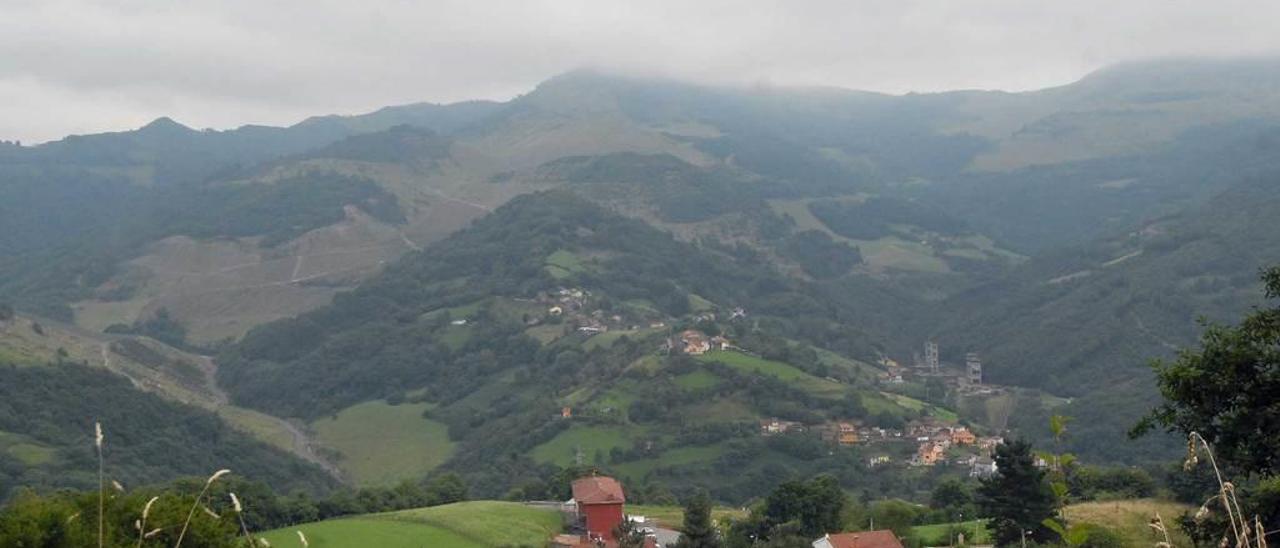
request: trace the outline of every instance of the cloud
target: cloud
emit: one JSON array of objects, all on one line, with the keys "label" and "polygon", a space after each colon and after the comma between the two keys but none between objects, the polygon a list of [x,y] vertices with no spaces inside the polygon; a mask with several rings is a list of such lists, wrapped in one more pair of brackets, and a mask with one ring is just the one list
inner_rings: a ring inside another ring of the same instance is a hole
[{"label": "cloud", "polygon": [[1172,55],[1234,55],[1280,51],[1279,2],[1160,0],[1029,2],[1022,0],[898,0],[724,1],[484,0],[419,2],[310,0],[169,2],[0,1],[0,139],[47,140],[68,134],[135,127],[164,114],[197,127],[232,127],[246,123],[289,124],[313,114],[362,112],[389,104],[510,97],[557,73],[587,65],[712,82],[823,85],[896,92],[966,88],[1031,89],[1065,83],[1105,64],[1128,59]]}]

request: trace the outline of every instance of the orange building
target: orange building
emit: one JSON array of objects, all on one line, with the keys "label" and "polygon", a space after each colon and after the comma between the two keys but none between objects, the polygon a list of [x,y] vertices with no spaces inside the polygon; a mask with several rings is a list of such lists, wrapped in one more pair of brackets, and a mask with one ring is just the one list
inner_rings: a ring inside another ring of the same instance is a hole
[{"label": "orange building", "polygon": [[945,458],[945,449],[942,444],[927,442],[919,446],[917,456],[919,463],[928,466],[932,466]]},{"label": "orange building", "polygon": [[970,445],[976,443],[976,436],[967,427],[956,427],[951,430],[951,442],[956,445]]},{"label": "orange building", "polygon": [[838,424],[838,435],[837,440],[839,445],[846,446],[853,445],[859,442],[859,438],[856,425],[848,422],[842,422]]}]

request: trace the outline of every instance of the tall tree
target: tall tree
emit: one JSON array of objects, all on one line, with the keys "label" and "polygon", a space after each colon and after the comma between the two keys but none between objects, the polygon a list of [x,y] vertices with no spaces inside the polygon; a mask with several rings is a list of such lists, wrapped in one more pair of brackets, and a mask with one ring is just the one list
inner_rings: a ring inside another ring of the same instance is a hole
[{"label": "tall tree", "polygon": [[720,548],[722,544],[711,518],[711,500],[705,491],[700,491],[687,501],[684,507],[683,528],[682,535],[676,544],[677,548]]},{"label": "tall tree", "polygon": [[1019,543],[1024,531],[1030,531],[1029,539],[1039,542],[1051,539],[1054,535],[1044,527],[1043,522],[1055,514],[1056,499],[1049,485],[1044,471],[1038,468],[1029,443],[1021,439],[998,446],[994,455],[998,470],[995,476],[982,482],[977,492],[977,504],[983,515],[991,519],[996,545],[1011,545]]},{"label": "tall tree", "polygon": [[841,489],[837,479],[829,475],[820,475],[808,481],[793,481],[784,483],[770,493],[765,502],[765,517],[773,526],[795,521],[798,533],[807,537],[817,537],[825,533],[839,531],[841,524],[840,517],[845,505],[845,494]]},{"label": "tall tree", "polygon": [[[1280,399],[1275,396],[1280,393],[1280,306],[1272,308],[1257,308],[1237,326],[1207,324],[1198,349],[1184,349],[1173,362],[1155,361],[1153,365],[1164,403],[1155,409],[1136,426],[1132,434],[1139,435],[1159,427],[1187,435],[1196,431],[1212,446],[1221,460],[1245,471],[1269,476],[1280,473]],[[1280,299],[1280,265],[1264,270],[1261,275],[1267,299]]]}]

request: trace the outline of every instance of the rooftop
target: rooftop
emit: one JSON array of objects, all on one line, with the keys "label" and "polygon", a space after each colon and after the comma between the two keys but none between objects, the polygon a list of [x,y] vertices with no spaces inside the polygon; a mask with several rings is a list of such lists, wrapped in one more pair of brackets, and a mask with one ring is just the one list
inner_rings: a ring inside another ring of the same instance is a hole
[{"label": "rooftop", "polygon": [[827,536],[832,548],[903,548],[903,545],[891,530],[876,530],[835,534]]},{"label": "rooftop", "polygon": [[625,499],[622,487],[618,481],[610,477],[602,476],[592,476],[575,480],[572,484],[572,492],[574,500],[580,504],[601,504],[624,503]]}]

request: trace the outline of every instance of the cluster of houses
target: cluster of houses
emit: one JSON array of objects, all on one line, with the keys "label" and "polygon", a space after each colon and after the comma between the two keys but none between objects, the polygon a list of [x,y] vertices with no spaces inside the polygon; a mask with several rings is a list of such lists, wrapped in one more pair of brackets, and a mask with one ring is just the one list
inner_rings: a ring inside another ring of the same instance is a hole
[{"label": "cluster of houses", "polygon": [[679,333],[668,343],[670,347],[688,355],[701,355],[711,351],[720,350],[728,350],[734,348],[731,341],[727,338],[722,336],[709,336],[699,330],[689,329]]},{"label": "cluster of houses", "polygon": [[[566,533],[555,535],[549,544],[553,548],[616,548],[618,544],[617,533],[624,521],[630,521],[634,529],[645,534],[644,548],[655,548],[674,545],[681,535],[678,531],[660,528],[650,523],[642,516],[628,515],[625,511],[625,496],[622,486],[615,478],[594,475],[575,480],[572,484],[572,498],[561,506],[568,525]],[[812,548],[905,548],[898,537],[890,530],[829,533],[811,542]]]},{"label": "cluster of houses", "polygon": [[[840,446],[848,446],[889,442],[914,442],[918,447],[908,464],[915,466],[931,466],[946,463],[970,467],[972,477],[986,477],[995,473],[995,465],[991,457],[996,446],[1004,442],[1002,437],[979,436],[965,426],[950,425],[930,420],[912,422],[905,431],[860,425],[855,421],[839,421],[814,427],[825,442]],[[760,435],[769,436],[796,432],[806,432],[809,427],[799,422],[772,418],[760,421]],[[868,458],[868,466],[873,467],[890,464],[891,456],[879,454]],[[960,447],[972,447],[972,451],[948,460],[954,449]]]}]

